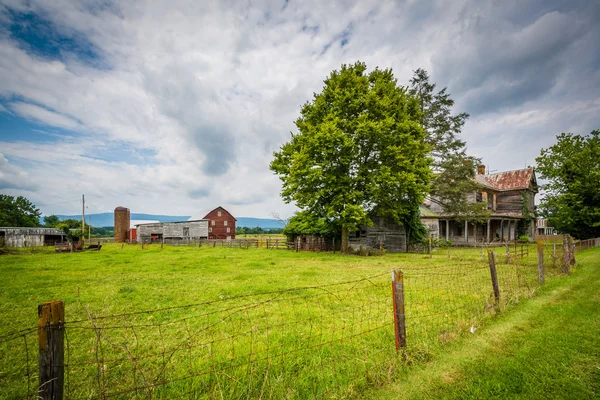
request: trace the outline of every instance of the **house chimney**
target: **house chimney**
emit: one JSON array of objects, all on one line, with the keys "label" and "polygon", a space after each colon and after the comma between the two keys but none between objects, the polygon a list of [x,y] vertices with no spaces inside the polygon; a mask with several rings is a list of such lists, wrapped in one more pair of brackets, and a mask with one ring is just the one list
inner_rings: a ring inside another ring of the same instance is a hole
[{"label": "house chimney", "polygon": [[480,165],[477,167],[477,171],[478,175],[485,175],[485,165]]}]

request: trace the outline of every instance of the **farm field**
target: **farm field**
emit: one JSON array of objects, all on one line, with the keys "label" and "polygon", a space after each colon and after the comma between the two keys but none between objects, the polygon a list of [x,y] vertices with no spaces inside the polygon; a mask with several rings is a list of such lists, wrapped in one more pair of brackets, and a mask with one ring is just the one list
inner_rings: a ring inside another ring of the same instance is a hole
[{"label": "farm field", "polygon": [[[261,249],[174,247],[106,244],[100,252],[66,253],[12,254],[0,256],[1,302],[7,305],[0,314],[0,373],[1,398],[33,398],[37,380],[36,320],[38,303],[60,299],[65,301],[67,353],[65,357],[66,392],[70,398],[212,398],[263,397],[268,398],[359,397],[366,389],[393,382],[393,373],[402,363],[425,361],[441,347],[485,324],[491,315],[536,293],[535,246],[530,246],[529,256],[497,267],[501,301],[495,306],[485,249],[440,249],[432,254],[393,254],[371,257]],[[405,275],[407,351],[396,353],[390,275],[391,269],[402,269]],[[547,280],[562,275],[548,265]]]}]

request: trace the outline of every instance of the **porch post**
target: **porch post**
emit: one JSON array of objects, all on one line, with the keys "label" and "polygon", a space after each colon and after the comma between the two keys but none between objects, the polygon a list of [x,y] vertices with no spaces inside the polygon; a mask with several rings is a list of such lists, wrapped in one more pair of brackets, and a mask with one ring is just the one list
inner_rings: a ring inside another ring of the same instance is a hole
[{"label": "porch post", "polygon": [[468,222],[469,221],[465,220],[465,232],[464,234],[465,242],[469,243],[468,242]]},{"label": "porch post", "polygon": [[501,219],[501,242],[504,242],[504,219]]},{"label": "porch post", "polygon": [[446,219],[446,241],[449,241],[449,219]]},{"label": "porch post", "polygon": [[490,243],[491,225],[491,219],[488,219],[487,224],[487,242]]},{"label": "porch post", "polygon": [[513,221],[509,220],[507,221],[508,227],[507,240],[510,241],[511,239],[511,224],[512,226],[511,222]]}]

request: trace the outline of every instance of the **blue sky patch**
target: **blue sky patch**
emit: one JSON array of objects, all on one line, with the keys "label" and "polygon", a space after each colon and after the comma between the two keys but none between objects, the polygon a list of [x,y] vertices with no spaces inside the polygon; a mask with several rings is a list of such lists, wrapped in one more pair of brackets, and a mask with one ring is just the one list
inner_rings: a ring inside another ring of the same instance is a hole
[{"label": "blue sky patch", "polygon": [[50,21],[34,13],[21,13],[13,10],[9,10],[9,14],[11,18],[11,23],[9,28],[10,34],[12,39],[17,41],[25,50],[41,57],[57,60],[63,60],[70,57],[74,57],[87,64],[100,65],[103,61],[99,49],[95,46],[83,35],[74,31],[58,27]]}]

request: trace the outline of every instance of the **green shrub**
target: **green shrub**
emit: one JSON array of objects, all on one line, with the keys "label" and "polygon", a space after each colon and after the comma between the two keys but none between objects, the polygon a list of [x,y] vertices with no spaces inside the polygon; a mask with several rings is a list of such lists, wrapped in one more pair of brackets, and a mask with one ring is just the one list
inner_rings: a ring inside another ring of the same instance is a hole
[{"label": "green shrub", "polygon": [[523,236],[519,236],[518,241],[520,243],[529,243],[530,241],[530,237],[526,235],[521,235]]}]

